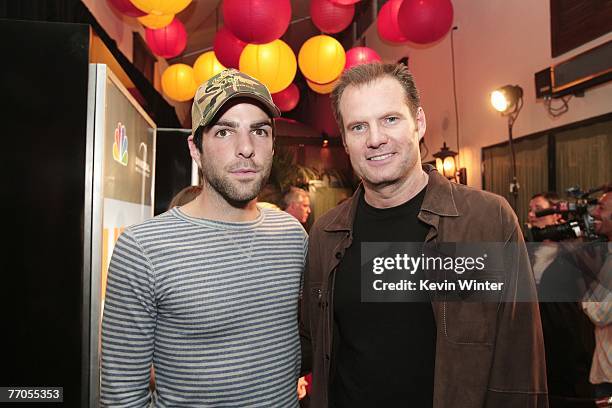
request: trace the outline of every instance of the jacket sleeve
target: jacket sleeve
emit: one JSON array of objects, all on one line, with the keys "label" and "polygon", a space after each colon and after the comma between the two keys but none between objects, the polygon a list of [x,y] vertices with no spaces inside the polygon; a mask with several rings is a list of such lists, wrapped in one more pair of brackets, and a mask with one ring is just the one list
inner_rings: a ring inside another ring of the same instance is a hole
[{"label": "jacket sleeve", "polygon": [[313,276],[317,276],[317,272],[315,269],[320,263],[320,259],[316,259],[315,256],[321,256],[321,252],[314,248],[318,243],[317,225],[315,224],[311,230],[308,245],[308,251],[304,274],[304,282],[300,305],[300,339],[302,350],[302,355],[301,376],[311,373],[313,368],[313,347],[312,343],[313,329],[313,324],[312,319],[318,317],[310,315],[313,307],[311,303],[313,301],[312,290]]},{"label": "jacket sleeve", "polygon": [[499,209],[505,237],[504,255],[507,267],[506,290],[497,315],[497,326],[492,365],[487,390],[485,408],[548,408],[545,357],[542,330],[534,280],[526,248],[516,216],[505,200]]},{"label": "jacket sleeve", "polygon": [[102,325],[101,394],[101,407],[147,407],[151,397],[149,389],[150,371],[152,362],[156,316],[154,294],[154,284],[150,263],[143,250],[127,229],[120,237],[114,249],[109,269]]}]

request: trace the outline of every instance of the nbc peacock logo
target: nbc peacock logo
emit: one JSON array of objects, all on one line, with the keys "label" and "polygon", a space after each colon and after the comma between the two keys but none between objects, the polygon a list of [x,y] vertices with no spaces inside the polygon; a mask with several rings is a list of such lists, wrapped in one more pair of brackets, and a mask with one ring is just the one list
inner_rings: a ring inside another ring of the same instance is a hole
[{"label": "nbc peacock logo", "polygon": [[113,154],[114,160],[123,165],[127,167],[128,161],[128,140],[125,127],[121,122],[118,122],[117,126],[114,133]]}]

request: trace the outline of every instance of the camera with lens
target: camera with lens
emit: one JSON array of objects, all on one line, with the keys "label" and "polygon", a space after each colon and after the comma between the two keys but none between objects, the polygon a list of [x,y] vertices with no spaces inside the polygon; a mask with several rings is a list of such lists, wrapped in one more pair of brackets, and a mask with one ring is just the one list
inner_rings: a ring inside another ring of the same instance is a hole
[{"label": "camera with lens", "polygon": [[597,241],[601,238],[595,233],[594,226],[594,220],[590,213],[592,206],[597,204],[597,198],[590,197],[596,193],[603,190],[603,186],[586,191],[581,191],[579,187],[573,187],[566,190],[571,199],[564,201],[560,201],[554,204],[549,208],[539,211],[535,213],[536,217],[541,217],[554,214],[560,214],[565,223],[553,225],[541,228],[533,227],[528,228],[527,233],[527,239],[536,242],[541,242],[545,240],[558,241],[581,238],[586,241]]}]

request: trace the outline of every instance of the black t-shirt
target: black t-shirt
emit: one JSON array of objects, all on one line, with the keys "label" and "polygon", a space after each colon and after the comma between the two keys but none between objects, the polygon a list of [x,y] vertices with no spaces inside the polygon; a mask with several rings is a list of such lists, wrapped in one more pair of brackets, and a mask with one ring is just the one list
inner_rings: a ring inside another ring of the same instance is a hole
[{"label": "black t-shirt", "polygon": [[436,327],[431,303],[362,303],[360,266],[361,242],[423,242],[430,227],[417,218],[425,193],[425,187],[416,197],[394,208],[378,209],[367,204],[361,195],[354,224],[353,241],[342,260],[336,273],[334,291],[334,317],[335,321],[332,378],[330,386],[330,407],[336,408],[375,407],[413,407],[424,408],[433,406],[433,391],[436,333]]}]

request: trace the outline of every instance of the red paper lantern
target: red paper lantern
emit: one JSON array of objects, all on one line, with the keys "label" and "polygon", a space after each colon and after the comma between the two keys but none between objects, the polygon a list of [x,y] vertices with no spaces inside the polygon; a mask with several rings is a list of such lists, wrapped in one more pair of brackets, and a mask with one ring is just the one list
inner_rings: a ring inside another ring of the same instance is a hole
[{"label": "red paper lantern", "polygon": [[139,9],[135,6],[128,0],[107,0],[107,3],[111,5],[114,8],[121,13],[130,17],[140,17],[146,15],[147,13]]},{"label": "red paper lantern", "polygon": [[168,26],[158,29],[151,29],[147,28],[145,34],[146,42],[153,53],[166,59],[176,57],[184,51],[187,43],[187,34],[183,25],[176,17]]},{"label": "red paper lantern", "polygon": [[408,40],[400,30],[398,22],[398,12],[403,0],[390,0],[382,6],[378,15],[377,22],[378,35],[383,39],[392,42],[404,42]]},{"label": "red paper lantern", "polygon": [[310,7],[310,12],[313,24],[324,33],[337,33],[342,31],[350,25],[353,19],[355,11],[354,5],[341,5],[334,3],[329,0],[311,0]]},{"label": "red paper lantern", "polygon": [[381,57],[372,48],[366,47],[354,47],[346,52],[346,61],[344,69],[345,70],[349,69],[357,65],[369,63],[377,61],[382,61]]},{"label": "red paper lantern", "polygon": [[361,0],[329,0],[333,3],[340,5],[352,5],[357,3]]},{"label": "red paper lantern", "polygon": [[428,44],[436,41],[442,38],[450,29],[453,21],[453,7],[450,0],[404,0],[399,9],[398,14],[398,21],[400,30],[409,41],[420,44]]},{"label": "red paper lantern", "polygon": [[291,83],[288,87],[281,91],[272,95],[273,101],[282,112],[290,111],[296,107],[298,103],[300,98],[300,94],[299,89],[295,84],[296,83]]},{"label": "red paper lantern", "polygon": [[290,22],[291,16],[291,5],[290,0],[223,0],[223,14],[225,25],[235,36],[246,43],[257,44],[263,44],[268,43],[280,38],[286,31]]},{"label": "red paper lantern", "polygon": [[227,28],[223,27],[216,33],[213,44],[213,48],[218,61],[227,68],[239,68],[239,64],[240,56],[244,48],[247,44],[239,39]]}]

